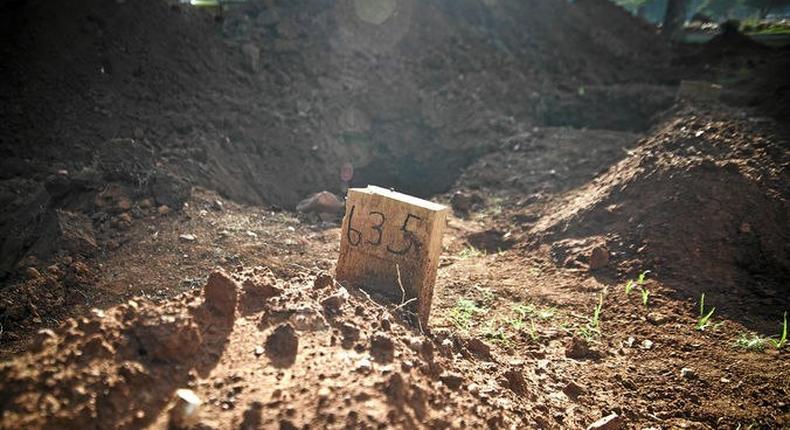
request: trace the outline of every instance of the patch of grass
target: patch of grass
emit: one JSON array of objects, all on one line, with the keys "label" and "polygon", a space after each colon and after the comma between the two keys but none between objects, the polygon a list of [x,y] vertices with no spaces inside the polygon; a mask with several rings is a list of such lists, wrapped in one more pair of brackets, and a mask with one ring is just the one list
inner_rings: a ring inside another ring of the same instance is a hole
[{"label": "patch of grass", "polygon": [[779,340],[769,339],[769,341],[777,350],[781,350],[787,345],[788,325],[787,316],[787,312],[784,313],[783,330]]},{"label": "patch of grass", "polygon": [[519,304],[513,306],[512,310],[518,314],[521,319],[534,318],[541,320],[550,320],[556,315],[557,309],[553,307],[541,307],[539,308],[532,304]]},{"label": "patch of grass", "polygon": [[459,252],[458,257],[462,259],[475,258],[483,257],[487,255],[486,250],[481,250],[475,247],[470,245],[465,248]]},{"label": "patch of grass", "polygon": [[626,295],[630,295],[630,294],[635,286],[636,286],[636,282],[632,280],[630,280],[626,283],[625,288],[625,293]]},{"label": "patch of grass", "polygon": [[505,329],[502,325],[498,324],[496,320],[491,319],[484,322],[480,332],[486,339],[492,342],[501,344],[506,346],[511,344],[510,337]]},{"label": "patch of grass", "polygon": [[734,343],[734,347],[738,349],[742,349],[754,352],[761,352],[765,349],[768,339],[757,334],[742,333]]},{"label": "patch of grass", "polygon": [[449,311],[449,320],[459,331],[468,331],[471,327],[472,322],[476,316],[487,314],[488,309],[482,306],[479,306],[478,303],[473,300],[464,298],[458,300],[455,306]]},{"label": "patch of grass", "polygon": [[701,295],[700,302],[699,315],[697,323],[695,327],[698,331],[703,331],[711,325],[711,321],[710,320],[715,311],[715,307],[711,308],[706,314],[705,309],[705,295],[703,292]]}]

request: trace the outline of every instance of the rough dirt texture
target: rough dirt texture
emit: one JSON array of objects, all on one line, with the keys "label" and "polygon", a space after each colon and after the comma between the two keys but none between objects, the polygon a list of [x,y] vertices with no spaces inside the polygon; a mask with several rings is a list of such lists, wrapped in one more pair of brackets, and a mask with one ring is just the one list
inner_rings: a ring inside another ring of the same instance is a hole
[{"label": "rough dirt texture", "polygon": [[[655,37],[655,30],[604,1],[403,1],[391,17],[353,6],[361,2],[253,2],[215,20],[209,14],[152,0],[116,3],[95,0],[58,4],[18,1],[3,4],[0,125],[0,272],[0,428],[168,428],[176,389],[191,388],[202,401],[194,428],[678,428],[701,429],[782,428],[790,425],[788,349],[735,347],[735,340],[744,335],[777,336],[789,304],[788,136],[785,122],[787,52],[759,48],[757,56],[740,40],[672,51]],[[413,314],[332,279],[341,233],[333,217],[283,210],[320,189],[343,190],[338,173],[347,161],[355,167],[351,185],[372,182],[423,195],[454,207],[445,236],[429,328],[415,326]],[[724,104],[674,103],[680,77],[722,83]],[[700,294],[714,317],[704,330],[697,329]],[[648,269],[647,280],[627,295],[624,286]]]}]

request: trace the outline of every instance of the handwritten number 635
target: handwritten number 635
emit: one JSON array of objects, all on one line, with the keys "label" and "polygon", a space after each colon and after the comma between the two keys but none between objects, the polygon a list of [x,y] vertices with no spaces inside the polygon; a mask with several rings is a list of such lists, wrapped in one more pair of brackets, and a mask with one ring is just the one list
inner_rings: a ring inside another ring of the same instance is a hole
[{"label": "handwritten number 635", "polygon": [[[383,213],[376,211],[370,211],[369,214],[375,223],[369,227],[372,232],[368,237],[363,238],[362,232],[352,227],[353,219],[356,207],[353,205],[349,212],[346,233],[347,241],[353,246],[358,246],[364,239],[366,243],[375,246],[381,246],[384,227],[387,220]],[[403,239],[401,244],[387,244],[386,248],[388,252],[398,255],[405,255],[413,248],[419,248],[419,242],[416,238],[414,231],[409,230],[410,226],[421,223],[422,218],[408,213],[400,229],[402,231]]]}]

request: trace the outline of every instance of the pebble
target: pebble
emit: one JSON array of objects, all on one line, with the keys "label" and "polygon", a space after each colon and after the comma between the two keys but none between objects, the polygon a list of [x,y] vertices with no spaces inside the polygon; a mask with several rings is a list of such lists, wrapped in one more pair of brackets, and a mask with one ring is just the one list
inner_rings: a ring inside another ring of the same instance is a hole
[{"label": "pebble", "polygon": [[203,402],[191,389],[178,389],[175,394],[174,405],[170,412],[170,427],[175,428],[186,428],[193,425],[197,422],[199,415],[199,409]]},{"label": "pebble", "polygon": [[696,376],[696,372],[693,369],[689,368],[682,368],[680,372],[681,377],[685,379],[695,379],[697,375]]},{"label": "pebble", "polygon": [[183,241],[192,242],[196,241],[196,236],[192,234],[181,234],[180,236],[179,234],[179,239]]}]

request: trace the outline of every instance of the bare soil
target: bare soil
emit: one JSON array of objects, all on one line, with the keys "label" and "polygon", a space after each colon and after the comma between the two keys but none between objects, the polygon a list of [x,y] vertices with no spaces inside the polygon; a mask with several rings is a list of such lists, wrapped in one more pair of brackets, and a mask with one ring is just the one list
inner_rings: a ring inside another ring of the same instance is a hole
[{"label": "bare soil", "polygon": [[[249,4],[215,22],[207,13],[156,2],[81,2],[44,9],[29,2],[8,2],[4,40],[11,56],[3,63],[1,144],[5,154],[0,199],[3,283],[0,294],[0,428],[172,428],[175,390],[189,387],[203,402],[192,428],[583,428],[616,413],[608,428],[698,429],[783,428],[790,426],[788,348],[742,349],[735,342],[744,335],[777,336],[790,305],[788,133],[780,116],[784,81],[772,72],[786,61],[786,52],[765,51],[747,79],[731,80],[721,103],[678,102],[673,99],[678,78],[737,77],[746,62],[737,47],[723,56],[720,39],[699,63],[682,63],[689,48],[672,51],[649,27],[604,1],[406,2],[386,32],[354,17],[353,2]],[[332,279],[341,234],[338,219],[290,211],[300,197],[322,189],[342,190],[337,171],[348,160],[356,167],[351,186],[373,182],[422,195],[455,208],[446,229],[430,325],[418,326],[412,310]],[[716,307],[708,325],[699,330],[701,294],[705,294],[704,314]],[[647,270],[646,281],[626,293],[626,285]],[[260,64],[250,63],[250,44],[261,48]]]}]

